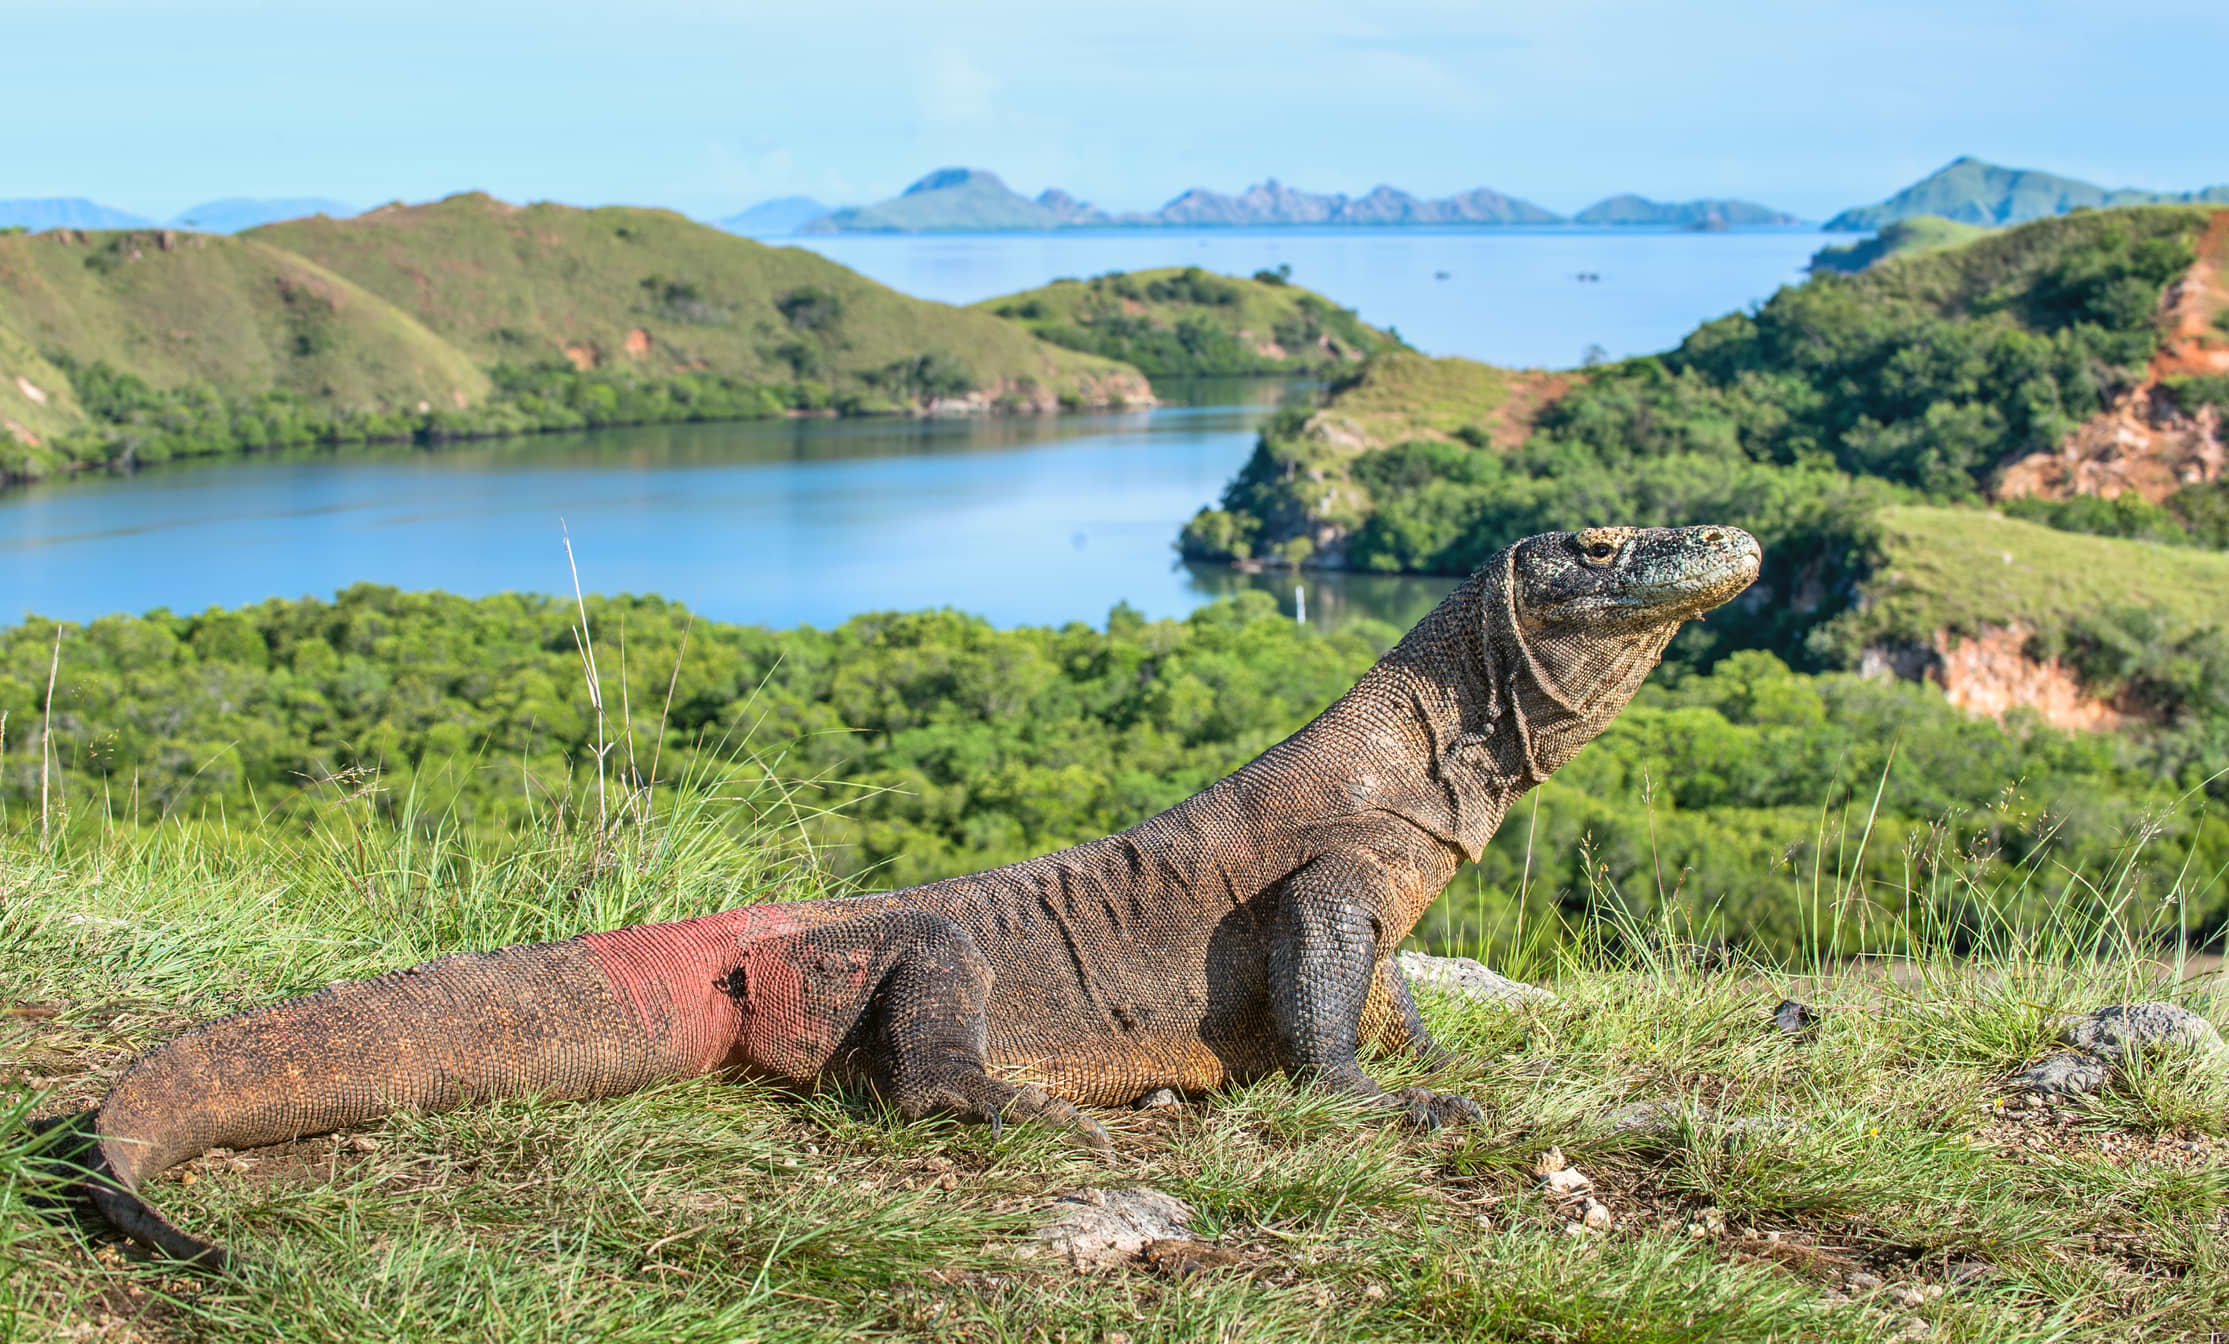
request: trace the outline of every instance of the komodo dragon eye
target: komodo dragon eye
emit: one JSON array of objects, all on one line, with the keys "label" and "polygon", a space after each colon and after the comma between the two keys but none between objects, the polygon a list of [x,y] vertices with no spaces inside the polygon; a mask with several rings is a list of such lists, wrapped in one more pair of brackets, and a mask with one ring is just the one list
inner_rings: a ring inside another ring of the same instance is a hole
[{"label": "komodo dragon eye", "polygon": [[1597,540],[1584,548],[1582,553],[1585,559],[1596,564],[1608,562],[1617,552],[1617,547],[1610,542]]}]

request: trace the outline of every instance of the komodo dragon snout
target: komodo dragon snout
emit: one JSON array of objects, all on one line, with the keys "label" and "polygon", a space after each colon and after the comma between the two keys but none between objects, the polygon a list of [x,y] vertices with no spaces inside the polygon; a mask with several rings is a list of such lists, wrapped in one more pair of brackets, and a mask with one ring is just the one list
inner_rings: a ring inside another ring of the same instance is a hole
[{"label": "komodo dragon snout", "polygon": [[1157,1087],[1199,1092],[1279,1071],[1426,1126],[1477,1116],[1470,1099],[1415,1089],[1388,1094],[1361,1067],[1368,1052],[1441,1060],[1392,954],[1467,857],[1475,860],[1515,800],[1571,758],[1624,708],[1681,623],[1725,602],[1757,576],[1758,544],[1736,528],[1669,529],[1607,527],[1527,538],[1492,557],[1317,718],[1227,778],[1127,830],[1037,859],[905,890],[849,898],[761,905],[538,945],[468,953],[205,1023],[150,1051],[125,1072],[94,1114],[91,1197],[117,1229],[183,1260],[219,1265],[223,1251],[178,1229],[136,1193],[147,1177],[212,1148],[274,1144],[354,1125],[398,1109],[436,1110],[504,1096],[585,1098],[627,1093],[659,1079],[716,1072],[804,1084],[846,1079],[879,1089],[903,1115],[1063,1123],[1102,1148],[1108,1136],[1077,1107],[1128,1102]]}]

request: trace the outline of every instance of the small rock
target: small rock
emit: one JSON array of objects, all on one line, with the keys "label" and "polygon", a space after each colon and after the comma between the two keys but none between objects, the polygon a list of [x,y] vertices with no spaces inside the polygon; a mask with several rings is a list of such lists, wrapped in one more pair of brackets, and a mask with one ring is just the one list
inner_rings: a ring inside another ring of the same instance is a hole
[{"label": "small rock", "polygon": [[1180,1106],[1183,1102],[1174,1090],[1164,1087],[1152,1091],[1139,1098],[1135,1104],[1135,1108],[1141,1110],[1163,1109]]},{"label": "small rock", "polygon": [[1552,1002],[1555,996],[1543,989],[1501,976],[1474,959],[1438,957],[1419,952],[1403,951],[1396,955],[1395,962],[1412,986],[1422,986],[1479,1000],[1512,1004],[1529,1000]]},{"label": "small rock", "polygon": [[1773,1025],[1783,1034],[1792,1038],[1809,1039],[1813,1034],[1818,1015],[1807,1005],[1792,999],[1782,999],[1772,1011],[1771,1018]]},{"label": "small rock", "polygon": [[1055,1201],[1046,1211],[1052,1216],[1035,1230],[1035,1236],[1077,1268],[1107,1267],[1137,1257],[1150,1241],[1184,1239],[1192,1211],[1181,1199],[1147,1187],[1127,1187],[1113,1190],[1090,1189],[1068,1193]]},{"label": "small rock", "polygon": [[1887,1299],[1892,1305],[1907,1309],[1921,1307],[1927,1299],[1922,1291],[1910,1285],[1898,1285],[1888,1290]]},{"label": "small rock", "polygon": [[1380,1283],[1370,1283],[1364,1289],[1364,1297],[1374,1300],[1382,1300],[1386,1295],[1386,1290]]},{"label": "small rock", "polygon": [[234,1174],[250,1172],[254,1165],[245,1159],[235,1157],[224,1160],[223,1169]]},{"label": "small rock", "polygon": [[181,1173],[178,1179],[180,1186],[191,1186],[199,1180],[197,1174],[189,1170]]},{"label": "small rock", "polygon": [[341,1141],[340,1146],[347,1151],[366,1153],[377,1151],[380,1146],[379,1141],[371,1135],[349,1135]]},{"label": "small rock", "polygon": [[1924,1339],[1932,1333],[1932,1326],[1922,1318],[1914,1316],[1904,1322],[1897,1338],[1901,1340],[1913,1340]]},{"label": "small rock", "polygon": [[1846,1275],[1845,1284],[1852,1293],[1862,1293],[1875,1291],[1883,1286],[1884,1281],[1880,1276],[1864,1271],[1856,1271]]},{"label": "small rock", "polygon": [[1542,1182],[1551,1198],[1566,1199],[1582,1195],[1591,1189],[1591,1179],[1576,1168],[1563,1168],[1547,1174]]},{"label": "small rock", "polygon": [[1585,1200],[1581,1222],[1589,1229],[1595,1231],[1609,1231],[1614,1224],[1614,1218],[1609,1207],[1590,1197]]},{"label": "small rock", "polygon": [[1705,1233],[1710,1236],[1724,1236],[1727,1225],[1723,1211],[1714,1206],[1705,1208],[1699,1215],[1699,1221]]},{"label": "small rock", "polygon": [[1558,1147],[1551,1147],[1536,1163],[1534,1169],[1535,1175],[1544,1178],[1554,1173],[1565,1169],[1570,1164]]}]

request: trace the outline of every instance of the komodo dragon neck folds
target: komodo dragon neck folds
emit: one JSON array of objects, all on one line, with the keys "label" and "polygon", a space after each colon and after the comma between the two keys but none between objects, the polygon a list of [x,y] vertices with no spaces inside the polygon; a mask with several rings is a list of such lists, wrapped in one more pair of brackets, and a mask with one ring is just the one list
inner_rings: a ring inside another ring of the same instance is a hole
[{"label": "komodo dragon neck folds", "polygon": [[1107,1136],[1077,1105],[1126,1103],[1155,1088],[1201,1091],[1281,1070],[1428,1127],[1477,1115],[1472,1101],[1416,1088],[1388,1094],[1362,1069],[1357,1052],[1374,1049],[1438,1056],[1391,954],[1466,858],[1476,859],[1514,800],[1568,761],[1624,708],[1679,626],[1741,592],[1758,574],[1758,543],[1733,527],[1605,528],[1530,537],[1490,559],[1318,718],[1229,777],[1128,830],[1037,859],[910,889],[841,899],[774,904],[435,961],[215,1020],[181,1034],[131,1064],[92,1116],[91,1197],[118,1230],[178,1258],[219,1265],[224,1252],[179,1230],[134,1193],[148,1177],[213,1147],[253,1148],[344,1128],[398,1109],[433,1110],[526,1093],[578,1099],[629,1092],[661,1079],[718,1072],[788,1081],[858,1080],[879,1089],[903,1115],[1061,1122],[1102,1148]]}]

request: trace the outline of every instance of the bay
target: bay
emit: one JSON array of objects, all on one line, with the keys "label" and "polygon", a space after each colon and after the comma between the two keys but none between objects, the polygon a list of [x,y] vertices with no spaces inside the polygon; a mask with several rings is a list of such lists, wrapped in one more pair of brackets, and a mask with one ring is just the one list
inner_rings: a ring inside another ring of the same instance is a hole
[{"label": "bay", "polygon": [[1392,326],[1419,350],[1519,367],[1576,367],[1594,346],[1613,359],[1670,349],[1699,323],[1769,297],[1780,285],[1798,282],[1813,251],[1849,238],[1805,229],[1698,232],[1643,228],[1401,228],[1324,229],[1092,230],[1003,234],[802,236],[768,241],[809,248],[903,292],[948,303],[970,303],[1043,285],[1054,279],[1183,264],[1237,276],[1289,263],[1292,282],[1320,292],[1377,326]]},{"label": "bay", "polygon": [[[1179,565],[1170,546],[1179,527],[1243,462],[1280,389],[1261,384],[1215,390],[1210,404],[1106,415],[933,420],[812,420],[644,427],[486,442],[434,451],[396,449],[224,460],[29,487],[0,497],[0,618],[89,620],[111,613],[243,605],[270,597],[325,596],[358,581],[477,595],[508,591],[571,594],[567,539],[585,591],[659,593],[711,619],[778,626],[836,624],[863,611],[955,607],[1004,625],[1102,622],[1118,602],[1156,618],[1180,615],[1215,597],[1258,586],[1295,612],[1294,578]],[[1408,623],[1450,586],[1442,580],[1305,575],[1311,623],[1330,626],[1363,616]]]}]

